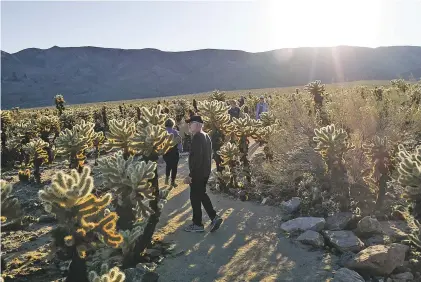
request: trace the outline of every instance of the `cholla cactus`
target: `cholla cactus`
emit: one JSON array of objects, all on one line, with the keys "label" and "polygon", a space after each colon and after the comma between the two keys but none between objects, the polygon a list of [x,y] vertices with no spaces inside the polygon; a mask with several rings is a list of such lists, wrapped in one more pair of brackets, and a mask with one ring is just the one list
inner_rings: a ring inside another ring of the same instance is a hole
[{"label": "cholla cactus", "polygon": [[58,111],[59,115],[61,115],[65,109],[64,105],[65,101],[63,95],[59,94],[57,94],[54,98],[55,104]]},{"label": "cholla cactus", "polygon": [[72,129],[75,124],[77,124],[77,115],[75,111],[70,109],[68,109],[60,115],[59,120],[60,118],[60,124],[61,128],[63,128]]},{"label": "cholla cactus", "polygon": [[149,207],[149,201],[154,199],[153,190],[149,181],[155,177],[155,171],[157,167],[155,162],[148,163],[135,161],[131,155],[126,161],[121,151],[120,151],[111,156],[103,159],[99,161],[100,170],[103,174],[106,185],[114,191],[118,198],[117,211],[120,215],[118,223],[120,229],[131,229],[136,220],[142,221],[144,218],[148,218],[150,214],[155,212]]},{"label": "cholla cactus", "polygon": [[400,160],[398,168],[399,177],[398,178],[398,182],[402,185],[406,187],[406,195],[409,199],[414,205],[413,213],[415,218],[419,221],[421,221],[421,146],[416,146],[414,153],[409,153],[400,143],[398,156]]},{"label": "cholla cactus", "polygon": [[35,182],[39,184],[41,183],[41,181],[40,166],[48,161],[48,154],[46,149],[47,147],[48,149],[49,145],[46,141],[45,143],[41,138],[38,138],[34,139],[23,147],[24,150],[29,157],[29,161],[32,165],[34,169],[34,173]]},{"label": "cholla cactus", "polygon": [[406,93],[410,88],[410,84],[404,81],[406,80],[403,79],[395,79],[390,81],[391,85],[399,89],[401,92]]},{"label": "cholla cactus", "polygon": [[[220,172],[216,175],[219,180],[221,186],[227,190],[229,186],[233,188],[238,188],[237,176],[235,172],[237,165],[238,167],[240,152],[238,147],[236,144],[228,142],[224,145],[221,148],[217,153],[221,158],[222,161],[221,164],[224,168],[225,166],[224,171]],[[227,171],[229,171],[230,177],[227,179],[228,173],[225,172],[226,168],[228,168]],[[229,181],[223,183],[221,182],[227,180]]]},{"label": "cholla cactus", "polygon": [[347,178],[347,171],[345,165],[344,155],[350,150],[354,149],[354,146],[348,143],[348,134],[342,129],[336,129],[334,124],[314,130],[316,136],[312,139],[318,144],[314,150],[321,155],[326,165],[326,173],[330,174],[331,184],[331,191],[338,199],[343,210],[348,210],[349,206],[350,194]]},{"label": "cholla cactus", "polygon": [[390,179],[390,173],[389,169],[391,161],[387,146],[387,137],[381,138],[378,136],[376,136],[372,144],[363,144],[363,150],[365,155],[370,163],[371,167],[363,172],[363,178],[366,183],[377,193],[377,198],[376,205],[377,209],[382,207],[387,187],[387,183]]},{"label": "cholla cactus", "polygon": [[89,272],[89,282],[121,282],[125,281],[125,274],[118,267],[114,267],[110,270],[107,264],[103,264],[102,263],[100,275],[94,271]]},{"label": "cholla cactus", "polygon": [[210,98],[210,100],[215,101],[215,100],[218,101],[225,102],[226,98],[226,96],[225,92],[222,92],[218,90],[214,90],[211,95]]},{"label": "cholla cactus", "polygon": [[132,140],[133,141],[132,146],[145,157],[153,159],[160,155],[164,155],[169,149],[176,145],[176,142],[173,135],[168,133],[162,126],[156,125],[150,125],[146,127],[138,129],[140,132],[136,133]]},{"label": "cholla cactus", "polygon": [[143,114],[142,115],[139,121],[137,126],[142,128],[146,127],[150,125],[156,125],[163,126],[165,122],[168,117],[167,114],[162,113],[162,105],[161,107],[160,105],[155,108],[153,108],[150,110],[145,107],[141,108]]},{"label": "cholla cactus", "polygon": [[11,196],[11,195],[13,188],[12,184],[8,183],[4,180],[0,180],[1,196],[1,224],[5,223],[8,218],[12,218],[13,219],[20,216],[21,213],[20,204],[17,198]]},{"label": "cholla cactus", "polygon": [[189,107],[188,102],[184,99],[178,99],[180,100],[175,100],[175,104],[173,104],[173,109],[174,115],[176,118],[176,120],[179,120],[184,117],[187,113],[189,109]]},{"label": "cholla cactus", "polygon": [[25,163],[27,165],[29,161],[28,157],[25,153],[23,146],[28,143],[29,143],[31,139],[35,138],[37,135],[37,127],[36,123],[32,120],[25,119],[15,124],[11,128],[11,138],[8,138],[6,145],[7,149],[11,151],[12,153],[17,154],[14,156],[16,160],[16,155],[18,160],[21,164]]},{"label": "cholla cactus", "polygon": [[56,116],[41,116],[39,120],[38,121],[38,128],[40,135],[41,139],[49,144],[47,148],[46,149],[48,156],[48,162],[50,163],[53,161],[54,157],[52,147],[54,143],[56,138],[59,136],[60,132],[60,119]]},{"label": "cholla cactus", "polygon": [[264,152],[267,160],[272,160],[273,158],[273,152],[270,147],[269,144],[270,138],[275,135],[274,134],[277,130],[277,124],[273,124],[275,125],[268,126],[262,127],[264,128],[259,128],[256,135],[257,139],[255,140],[261,145],[265,145],[263,149]]},{"label": "cholla cactus", "polygon": [[104,146],[109,150],[116,148],[122,149],[124,158],[127,159],[129,156],[134,154],[132,143],[132,139],[136,131],[136,127],[134,123],[130,123],[129,121],[125,120],[109,120],[109,133],[106,133],[107,141]]},{"label": "cholla cactus", "polygon": [[12,124],[12,118],[10,112],[5,110],[1,110],[0,131],[1,129],[1,143],[3,147],[3,149],[6,145],[6,134],[10,125]]},{"label": "cholla cactus", "polygon": [[126,256],[131,255],[129,254],[133,252],[135,246],[138,239],[142,236],[145,229],[146,221],[142,221],[140,225],[136,225],[132,230],[126,230],[121,232],[121,233],[123,237],[123,242],[121,245],[123,256]]},{"label": "cholla cactus", "polygon": [[29,182],[31,175],[31,173],[29,169],[23,169],[25,170],[20,170],[18,171],[18,175],[19,181],[24,182]]},{"label": "cholla cactus", "polygon": [[239,143],[240,157],[241,162],[246,178],[249,183],[251,182],[251,175],[250,164],[248,158],[248,152],[249,148],[248,145],[249,143],[248,138],[258,139],[258,130],[261,125],[261,122],[257,120],[251,119],[249,115],[245,114],[243,118],[233,118],[232,123],[234,127],[233,132]]},{"label": "cholla cactus", "polygon": [[85,150],[93,146],[93,141],[96,136],[93,123],[86,123],[85,121],[81,121],[81,123],[73,127],[72,130],[66,129],[60,133],[59,137],[56,140],[56,145],[58,154],[63,155],[70,158],[70,168],[78,168],[78,171],[81,172],[86,158],[85,154]]},{"label": "cholla cactus", "polygon": [[100,153],[100,146],[104,144],[105,142],[105,137],[103,133],[104,132],[95,132],[95,134],[93,140],[93,146],[95,149],[95,160],[94,164],[95,166],[98,165],[97,161],[99,157]]},{"label": "cholla cactus", "polygon": [[312,96],[313,94],[314,103],[316,108],[321,109],[323,104],[323,99],[324,99],[323,95],[325,91],[325,85],[320,82],[322,81],[319,80],[317,80],[310,83],[305,86],[305,90],[309,92]]},{"label": "cholla cactus", "polygon": [[85,257],[89,246],[94,241],[95,237],[100,240],[109,246],[116,248],[121,244],[123,239],[121,235],[115,232],[116,222],[118,217],[115,212],[110,212],[105,215],[104,210],[111,202],[112,196],[109,192],[100,198],[92,194],[94,186],[93,178],[89,175],[91,171],[89,167],[84,167],[80,175],[75,169],[68,175],[62,172],[58,172],[52,180],[52,185],[41,190],[38,193],[40,199],[43,203],[46,211],[55,215],[58,221],[58,225],[53,234],[56,247],[70,249],[73,256],[72,262],[75,266],[70,266],[69,277],[81,276],[79,267],[86,267]]},{"label": "cholla cactus", "polygon": [[269,112],[264,112],[260,114],[260,118],[261,124],[263,127],[270,126],[280,123],[273,113]]},{"label": "cholla cactus", "polygon": [[223,102],[214,100],[210,102],[208,101],[199,102],[199,109],[204,120],[204,125],[205,129],[209,134],[212,142],[213,156],[217,167],[217,171],[222,171],[221,161],[220,157],[217,153],[221,147],[224,143],[226,138],[231,134],[233,127],[230,121],[230,117],[228,113],[229,107]]}]

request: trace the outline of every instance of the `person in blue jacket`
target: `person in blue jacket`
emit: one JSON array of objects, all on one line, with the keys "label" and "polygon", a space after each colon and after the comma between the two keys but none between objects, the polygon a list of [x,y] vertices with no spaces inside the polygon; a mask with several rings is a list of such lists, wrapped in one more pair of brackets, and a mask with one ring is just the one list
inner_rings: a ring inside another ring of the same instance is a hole
[{"label": "person in blue jacket", "polygon": [[261,113],[266,112],[268,112],[268,105],[265,100],[264,97],[265,96],[260,96],[260,100],[258,104],[257,102],[256,109],[256,119],[259,120],[260,118]]}]

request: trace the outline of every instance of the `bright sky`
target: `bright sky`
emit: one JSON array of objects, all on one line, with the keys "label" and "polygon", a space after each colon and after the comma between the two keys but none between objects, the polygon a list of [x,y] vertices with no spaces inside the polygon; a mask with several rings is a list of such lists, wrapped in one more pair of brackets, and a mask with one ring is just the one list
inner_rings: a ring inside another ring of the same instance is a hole
[{"label": "bright sky", "polygon": [[210,48],[223,49],[233,49],[257,52],[282,48],[348,45],[373,47],[396,45],[412,45],[421,46],[421,0],[297,0],[251,1],[139,1],[135,2],[87,1],[80,2],[48,1],[41,2],[5,1],[1,0],[1,49],[11,53],[30,47],[49,48],[55,45],[62,47],[75,46],[93,46],[129,49],[154,48],[169,51],[180,51]]}]

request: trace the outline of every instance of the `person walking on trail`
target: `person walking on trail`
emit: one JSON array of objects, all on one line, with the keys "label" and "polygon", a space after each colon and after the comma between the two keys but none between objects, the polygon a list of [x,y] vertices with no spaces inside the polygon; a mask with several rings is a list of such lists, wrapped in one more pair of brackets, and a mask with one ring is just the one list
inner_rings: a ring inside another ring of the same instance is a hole
[{"label": "person walking on trail", "polygon": [[177,184],[175,182],[180,155],[179,154],[182,150],[181,138],[177,130],[174,129],[175,123],[173,119],[167,119],[165,123],[166,130],[169,134],[173,134],[175,138],[177,144],[167,151],[168,152],[162,156],[166,164],[166,176],[165,183],[167,186],[171,175],[171,187],[177,187]]},{"label": "person walking on trail", "polygon": [[240,116],[240,109],[237,105],[237,102],[235,100],[231,100],[230,104],[231,106],[231,107],[228,111],[228,112],[230,116],[230,117],[231,122],[233,118],[239,118]]},{"label": "person walking on trail", "polygon": [[258,104],[257,102],[256,109],[256,119],[259,120],[260,118],[261,113],[266,112],[268,112],[268,105],[265,101],[264,96],[260,96],[260,100]]},{"label": "person walking on trail", "polygon": [[189,156],[189,168],[190,172],[184,182],[190,185],[190,199],[193,212],[192,224],[186,227],[184,231],[191,232],[204,232],[204,227],[202,223],[202,211],[201,206],[203,205],[210,219],[211,219],[210,232],[216,231],[220,226],[223,220],[218,216],[206,191],[206,187],[211,171],[212,149],[212,143],[210,137],[202,130],[203,126],[203,121],[201,116],[195,115],[188,120],[190,130],[193,135],[191,144],[191,148]]}]

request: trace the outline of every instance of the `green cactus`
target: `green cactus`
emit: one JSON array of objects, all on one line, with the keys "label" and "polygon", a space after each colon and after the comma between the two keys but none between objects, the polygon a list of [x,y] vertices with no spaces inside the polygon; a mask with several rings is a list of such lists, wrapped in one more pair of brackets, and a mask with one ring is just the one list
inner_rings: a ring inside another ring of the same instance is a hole
[{"label": "green cactus", "polygon": [[260,118],[261,124],[263,127],[270,126],[274,125],[279,123],[279,121],[275,116],[273,113],[269,112],[263,112],[262,114],[261,112]]},{"label": "green cactus", "polygon": [[139,129],[139,130],[132,139],[132,147],[140,153],[147,158],[155,159],[158,156],[163,155],[171,148],[176,145],[173,134],[168,134],[166,130],[162,126],[156,125],[151,125]]},{"label": "green cactus", "polygon": [[207,101],[199,102],[199,109],[201,113],[202,117],[204,121],[204,130],[207,131],[212,141],[213,157],[216,163],[217,171],[220,172],[224,169],[221,165],[222,161],[217,153],[227,138],[231,135],[233,127],[230,121],[230,117],[228,113],[229,108],[224,102],[213,100],[215,101]]},{"label": "green cactus", "polygon": [[57,153],[64,156],[68,157],[70,162],[69,168],[77,168],[79,172],[81,172],[86,158],[85,150],[93,146],[93,140],[97,135],[94,131],[94,123],[88,123],[82,120],[80,124],[74,126],[71,130],[67,129],[61,132],[56,141]]},{"label": "green cactus", "polygon": [[210,98],[211,101],[216,101],[225,102],[226,98],[226,96],[225,92],[222,92],[218,90],[214,90],[211,95]]},{"label": "green cactus", "polygon": [[12,118],[10,112],[11,111],[1,110],[0,130],[1,132],[1,165],[3,168],[13,161],[14,158],[12,153],[8,149],[6,144],[8,139],[9,129],[12,123]]},{"label": "green cactus", "polygon": [[[228,168],[218,174],[217,176],[220,181],[221,186],[226,193],[229,187],[235,188],[239,188],[238,184],[236,170],[237,165],[238,167],[240,152],[238,147],[236,144],[228,142],[224,145],[221,148],[217,153],[221,158],[221,165]],[[227,182],[221,182],[227,179],[228,172],[230,172],[230,176]]]},{"label": "green cactus", "polygon": [[29,159],[24,150],[23,146],[30,142],[30,140],[37,136],[37,124],[31,120],[25,119],[15,124],[14,124],[11,130],[13,133],[7,141],[6,147],[11,153],[15,154],[15,160],[18,154],[17,160],[22,166],[23,164],[28,165]]},{"label": "green cactus", "polygon": [[320,79],[312,82],[306,85],[304,89],[310,93],[312,96],[313,94],[314,104],[315,104],[317,108],[322,108],[323,102],[324,97],[323,97],[325,90],[325,85],[321,83]]},{"label": "green cactus", "polygon": [[33,176],[34,174],[35,182],[38,184],[42,183],[41,182],[40,166],[45,163],[48,162],[48,153],[46,149],[47,147],[48,149],[49,145],[46,141],[45,143],[41,138],[36,138],[32,140],[32,141],[25,145],[23,147],[24,150],[29,157],[29,161],[32,165],[34,169]]},{"label": "green cactus", "polygon": [[29,169],[22,169],[18,171],[18,175],[19,181],[24,182],[29,182],[31,175],[31,173]]},{"label": "green cactus", "polygon": [[258,142],[260,146],[264,145],[263,151],[264,151],[266,158],[266,160],[270,160],[269,161],[273,160],[273,152],[269,145],[270,138],[274,135],[277,130],[277,124],[274,124],[270,126],[266,126],[262,128],[259,128],[256,135],[256,142]]},{"label": "green cactus", "polygon": [[399,151],[398,156],[400,160],[398,167],[398,171],[399,175],[398,180],[399,183],[406,188],[406,197],[410,200],[413,205],[413,215],[416,220],[421,221],[421,147],[420,145],[416,147],[413,153],[409,153],[401,143],[398,147]]},{"label": "green cactus", "polygon": [[120,216],[118,223],[119,229],[131,229],[137,221],[141,221],[148,217],[153,211],[149,206],[149,201],[154,199],[153,190],[149,181],[155,177],[155,171],[157,167],[156,162],[143,162],[135,161],[132,155],[125,161],[122,151],[119,151],[113,155],[99,161],[99,165],[100,169],[103,174],[105,183],[117,196],[117,211]]},{"label": "green cactus", "polygon": [[136,131],[136,127],[134,123],[130,123],[129,121],[125,120],[109,120],[109,132],[106,133],[107,140],[104,146],[109,150],[116,148],[122,149],[124,158],[127,159],[129,156],[135,154],[132,145],[132,139]]},{"label": "green cactus", "polygon": [[332,195],[338,199],[341,209],[345,211],[349,209],[350,199],[350,193],[347,172],[345,165],[344,155],[350,150],[356,148],[348,142],[348,134],[342,129],[336,129],[334,124],[314,130],[316,136],[312,138],[317,144],[314,150],[320,154],[326,166],[326,172],[330,177],[331,183],[330,187]]},{"label": "green cactus", "polygon": [[8,219],[14,219],[20,216],[21,215],[21,211],[20,204],[17,198],[13,197],[11,195],[13,188],[12,184],[8,183],[4,180],[0,180],[1,196],[1,223],[4,224],[7,220]]},{"label": "green cactus", "polygon": [[72,129],[75,124],[77,124],[78,119],[77,118],[77,114],[74,110],[68,109],[60,115],[59,120],[60,118],[60,127],[66,129]]},{"label": "green cactus", "polygon": [[53,151],[52,147],[54,143],[56,138],[59,136],[60,132],[60,120],[58,117],[54,116],[41,116],[37,122],[39,134],[40,134],[40,138],[44,141],[48,143],[48,147],[46,147],[46,149],[48,156],[48,163],[52,163],[52,162],[54,158]]},{"label": "green cactus", "polygon": [[94,152],[95,157],[94,166],[98,165],[98,159],[100,155],[100,148],[105,142],[105,137],[103,133],[104,132],[95,132],[95,134],[93,138],[93,146],[95,150],[95,154]]},{"label": "green cactus", "polygon": [[69,271],[68,281],[86,281],[86,263],[85,258],[87,253],[88,247],[95,242],[95,238],[111,247],[116,248],[122,243],[123,237],[115,231],[118,215],[114,212],[104,213],[106,206],[110,204],[113,196],[109,193],[99,198],[92,194],[94,186],[93,178],[90,175],[91,171],[89,167],[85,166],[80,175],[74,168],[69,175],[59,172],[53,177],[51,186],[45,188],[38,193],[40,199],[43,203],[46,211],[55,215],[58,221],[57,228],[53,231],[54,242],[56,247],[63,249],[70,253],[72,260]]},{"label": "green cactus", "polygon": [[109,268],[107,264],[103,264],[102,263],[100,275],[94,271],[89,272],[89,282],[121,282],[125,281],[125,274],[118,267],[114,267],[110,269]]},{"label": "green cactus", "polygon": [[376,206],[377,211],[382,207],[386,192],[387,188],[387,182],[391,180],[390,175],[390,169],[391,159],[390,155],[388,151],[388,142],[387,137],[381,138],[379,136],[375,136],[374,142],[371,144],[362,144],[363,151],[366,157],[370,163],[371,167],[363,172],[363,179],[377,195]]},{"label": "green cactus", "polygon": [[56,108],[58,111],[59,116],[61,116],[63,112],[65,109],[64,105],[65,101],[63,95],[59,94],[57,94],[54,98],[54,103],[55,101]]}]

